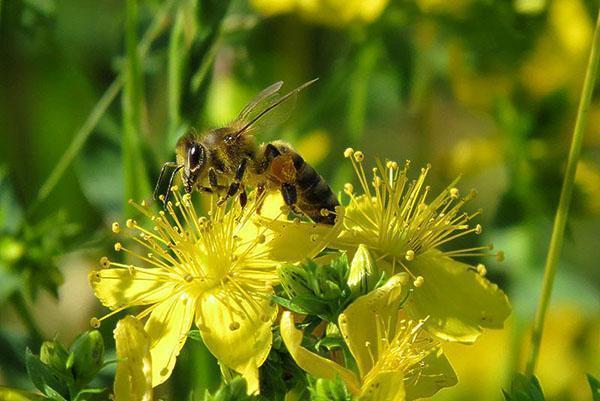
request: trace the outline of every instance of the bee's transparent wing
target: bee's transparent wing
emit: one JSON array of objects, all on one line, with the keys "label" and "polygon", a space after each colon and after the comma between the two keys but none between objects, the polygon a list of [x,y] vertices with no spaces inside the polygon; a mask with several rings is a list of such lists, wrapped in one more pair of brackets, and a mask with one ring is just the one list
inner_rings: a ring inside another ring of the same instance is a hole
[{"label": "bee's transparent wing", "polygon": [[304,84],[288,93],[283,96],[279,94],[279,90],[282,86],[282,82],[277,82],[264,90],[242,110],[234,124],[238,128],[237,135],[243,135],[255,131],[259,131],[277,126],[282,123],[288,118],[295,106],[298,93],[305,88],[316,81],[317,79],[304,83]]}]

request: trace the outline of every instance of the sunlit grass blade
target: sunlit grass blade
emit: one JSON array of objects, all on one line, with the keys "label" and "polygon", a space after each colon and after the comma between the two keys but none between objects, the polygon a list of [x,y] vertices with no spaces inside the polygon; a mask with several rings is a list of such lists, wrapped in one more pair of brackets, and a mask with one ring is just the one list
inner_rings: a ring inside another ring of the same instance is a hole
[{"label": "sunlit grass blade", "polygon": [[180,110],[181,102],[182,76],[184,65],[186,58],[186,50],[184,32],[184,9],[180,7],[176,15],[175,21],[171,30],[168,52],[168,138],[171,139],[177,137],[181,121]]},{"label": "sunlit grass blade", "polygon": [[554,280],[563,243],[566,224],[573,190],[576,170],[581,151],[584,134],[587,124],[589,109],[596,80],[600,55],[600,10],[599,10],[587,69],[579,104],[576,121],[560,196],[545,266],[541,295],[537,309],[531,337],[531,349],[525,372],[528,377],[534,374],[539,354],[545,319],[552,291]]},{"label": "sunlit grass blade", "polygon": [[141,199],[150,192],[150,186],[141,149],[142,142],[140,138],[141,132],[141,113],[143,102],[143,78],[140,63],[140,58],[137,50],[138,42],[137,37],[138,7],[137,0],[127,0],[126,5],[125,38],[126,56],[124,64],[124,86],[122,100],[123,119],[122,152],[124,174],[125,196],[125,206],[129,199]]},{"label": "sunlit grass blade", "polygon": [[[36,205],[45,200],[55,187],[69,166],[80,151],[91,133],[97,125],[104,114],[120,92],[124,85],[123,76],[124,72],[122,70],[117,77],[106,90],[100,99],[94,107],[83,124],[75,134],[71,142],[52,171],[39,190]],[[156,14],[152,23],[144,35],[138,46],[139,57],[142,58],[146,55],[152,43],[160,33],[164,30],[167,25],[170,9],[175,0],[167,0]]]}]

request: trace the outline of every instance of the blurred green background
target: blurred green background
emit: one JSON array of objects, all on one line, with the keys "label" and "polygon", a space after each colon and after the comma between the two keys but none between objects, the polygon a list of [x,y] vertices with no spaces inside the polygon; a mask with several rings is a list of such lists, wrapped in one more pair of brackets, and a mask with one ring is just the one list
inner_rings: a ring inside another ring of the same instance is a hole
[{"label": "blurred green background", "polygon": [[[503,264],[486,260],[490,278],[508,291],[514,310],[505,330],[486,332],[475,346],[444,346],[459,376],[459,385],[436,394],[435,400],[498,400],[511,372],[522,369],[527,350],[529,330],[538,297],[545,256],[599,2],[590,0],[251,0],[127,0],[3,0],[0,9],[0,384],[28,388],[23,358],[26,344],[36,350],[41,339],[55,338],[68,345],[79,332],[89,329],[89,317],[102,313],[87,284],[87,274],[103,254],[111,254],[110,223],[134,212],[125,205],[128,198],[148,199],[162,163],[173,158],[175,141],[190,126],[205,128],[225,124],[260,90],[278,80],[285,81],[284,92],[317,76],[320,80],[301,94],[294,114],[283,126],[261,135],[264,141],[283,137],[327,178],[337,192],[353,176],[341,153],[349,145],[372,156],[411,161],[415,167],[432,162],[431,185],[438,191],[457,175],[462,175],[461,189],[477,188],[479,196],[469,207],[484,209],[482,242],[492,242],[507,254]],[[549,400],[590,400],[585,372],[600,376],[600,269],[598,263],[600,232],[600,100],[592,104],[565,244],[541,350],[538,375]],[[200,372],[212,362],[197,342],[189,341],[172,380],[158,391],[181,398],[215,384],[214,377]],[[114,319],[101,327],[110,345]],[[99,380],[108,383],[111,368]]]}]

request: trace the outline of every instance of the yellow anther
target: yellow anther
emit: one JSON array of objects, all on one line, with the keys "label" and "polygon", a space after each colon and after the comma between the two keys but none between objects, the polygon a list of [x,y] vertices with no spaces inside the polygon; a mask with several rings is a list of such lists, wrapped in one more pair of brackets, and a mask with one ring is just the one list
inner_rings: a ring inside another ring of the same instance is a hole
[{"label": "yellow anther", "polygon": [[193,276],[191,274],[187,274],[184,276],[184,280],[188,283],[193,281]]},{"label": "yellow anther", "polygon": [[373,182],[373,186],[377,188],[377,187],[381,186],[382,181],[380,177],[379,176],[375,176]]},{"label": "yellow anther", "polygon": [[266,238],[264,234],[259,234],[256,239],[256,242],[259,244],[264,244],[266,242]]},{"label": "yellow anther", "polygon": [[414,280],[413,285],[418,288],[422,286],[424,282],[424,278],[421,276],[419,276]]},{"label": "yellow anther", "polygon": [[144,200],[142,200],[140,204],[140,207],[141,205],[144,209],[147,205],[147,202]]},{"label": "yellow anther", "polygon": [[112,232],[116,234],[120,233],[121,229],[119,223],[117,222],[113,222],[112,225]]},{"label": "yellow anther", "polygon": [[485,266],[486,265],[479,263],[476,267],[477,272],[483,277],[484,276],[487,274],[487,270]]},{"label": "yellow anther", "polygon": [[496,259],[499,263],[500,262],[504,261],[505,256],[503,251],[498,251],[496,255]]},{"label": "yellow anther", "polygon": [[479,235],[482,233],[482,228],[481,224],[477,224],[475,228],[475,232],[478,236]]},{"label": "yellow anther", "polygon": [[240,327],[240,323],[236,321],[234,321],[229,324],[229,329],[232,331],[238,330]]},{"label": "yellow anther", "polygon": [[457,199],[459,196],[459,189],[457,188],[451,188],[449,192],[450,192],[450,197],[454,199]]},{"label": "yellow anther", "polygon": [[412,250],[407,250],[405,254],[405,258],[407,261],[411,261],[414,260],[415,254],[416,253]]},{"label": "yellow anther", "polygon": [[122,247],[122,244],[118,242],[117,241],[114,245],[114,250],[118,252],[121,251]]},{"label": "yellow anther", "polygon": [[172,192],[177,192],[179,189],[177,185],[174,185],[170,188]]},{"label": "yellow anther", "polygon": [[387,161],[386,164],[386,168],[392,170],[394,170],[398,168],[398,166],[397,162],[393,161]]},{"label": "yellow anther", "polygon": [[130,229],[135,227],[137,223],[135,220],[131,219],[127,219],[126,224],[127,228],[131,228]]},{"label": "yellow anther", "polygon": [[95,317],[92,317],[90,320],[90,326],[96,329],[100,327],[101,323],[99,319]]},{"label": "yellow anther", "polygon": [[354,190],[354,188],[352,184],[350,183],[346,183],[344,186],[344,192],[349,195],[353,194]]},{"label": "yellow anther", "polygon": [[353,155],[354,151],[352,148],[347,148],[344,152],[344,157],[347,158],[351,157]]},{"label": "yellow anther", "polygon": [[328,209],[322,208],[320,211],[321,216],[326,217],[329,215],[330,211]]},{"label": "yellow anther", "polygon": [[108,268],[110,265],[110,260],[105,256],[103,256],[100,260],[100,265],[104,268]]},{"label": "yellow anther", "polygon": [[357,151],[353,153],[353,156],[355,161],[360,163],[361,162],[364,160],[364,155],[362,151]]}]

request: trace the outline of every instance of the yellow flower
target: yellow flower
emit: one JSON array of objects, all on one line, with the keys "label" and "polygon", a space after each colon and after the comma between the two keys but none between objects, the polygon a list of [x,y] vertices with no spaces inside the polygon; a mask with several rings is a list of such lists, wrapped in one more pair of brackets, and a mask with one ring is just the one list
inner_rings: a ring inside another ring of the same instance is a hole
[{"label": "yellow flower", "polygon": [[[140,319],[146,317],[145,329],[150,339],[152,364],[152,386],[158,386],[169,377],[175,364],[176,357],[184,344],[194,320],[207,347],[223,365],[242,374],[247,379],[249,392],[258,392],[258,368],[265,360],[270,350],[272,337],[271,326],[277,311],[270,298],[277,280],[276,268],[280,263],[297,261],[314,256],[322,249],[330,237],[339,233],[340,223],[335,227],[267,218],[256,219],[256,202],[251,200],[243,210],[236,201],[219,206],[213,196],[208,217],[198,216],[189,194],[183,195],[174,187],[175,204],[169,202],[166,210],[154,215],[145,204],[132,204],[152,221],[154,227],[146,228],[130,218],[126,225],[132,239],[143,252],[137,252],[116,242],[114,250],[126,253],[140,261],[142,265],[114,262],[105,257],[100,261],[103,268],[90,273],[90,282],[97,298],[114,311],[100,319],[92,318],[92,325],[98,326],[103,319],[133,306],[144,306],[144,310],[136,316]],[[117,233],[122,230],[118,223],[113,223],[113,231]]]},{"label": "yellow flower", "polygon": [[116,346],[116,351],[118,360],[114,385],[114,389],[115,401],[152,401],[153,396],[152,389],[152,374],[150,350],[150,341],[142,323],[132,316],[127,316],[118,322],[114,331],[114,335]]},{"label": "yellow flower", "polygon": [[365,24],[370,23],[377,19],[382,13],[390,0],[278,0],[274,1],[270,0],[251,0],[252,6],[265,15],[273,15],[295,11],[301,16],[307,20],[316,23],[336,27],[340,27],[347,26],[351,24]]},{"label": "yellow flower", "polygon": [[390,278],[386,284],[353,302],[339,317],[339,328],[348,347],[356,362],[358,374],[353,371],[302,347],[302,332],[295,327],[293,315],[288,311],[283,314],[280,327],[282,338],[291,355],[299,366],[313,376],[329,379],[333,379],[337,376],[343,380],[350,391],[362,401],[402,401],[431,396],[441,388],[454,385],[458,380],[436,341],[421,329],[423,323],[402,319],[399,310],[407,292],[408,275],[403,272]]},{"label": "yellow flower", "polygon": [[407,176],[408,163],[401,169],[396,162],[388,161],[385,166],[379,161],[372,171],[372,178],[368,180],[363,164],[363,152],[347,149],[344,155],[350,158],[363,190],[363,194],[355,194],[352,184],[346,184],[345,191],[350,197],[350,202],[345,211],[344,226],[340,235],[332,244],[353,254],[361,243],[366,245],[375,258],[378,268],[385,271],[390,275],[406,270],[412,278],[415,289],[407,304],[407,311],[414,320],[428,318],[426,324],[427,329],[442,339],[473,343],[483,328],[502,328],[504,321],[510,313],[510,307],[506,296],[498,287],[484,278],[486,270],[484,265],[472,266],[452,259],[458,257],[493,255],[500,259],[504,256],[499,252],[491,255],[492,246],[476,247],[442,252],[439,247],[468,234],[480,234],[482,229],[480,225],[470,226],[470,220],[481,212],[468,214],[461,211],[461,207],[473,197],[474,193],[461,198],[453,183],[440,194],[430,199],[430,188],[424,184],[429,168],[424,168],[416,180],[410,182]]}]

